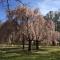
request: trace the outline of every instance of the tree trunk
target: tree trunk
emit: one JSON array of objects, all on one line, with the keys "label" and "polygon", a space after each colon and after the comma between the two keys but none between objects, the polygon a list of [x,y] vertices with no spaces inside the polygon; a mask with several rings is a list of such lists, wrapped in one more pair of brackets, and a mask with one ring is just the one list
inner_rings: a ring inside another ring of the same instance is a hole
[{"label": "tree trunk", "polygon": [[31,51],[31,40],[29,38],[29,40],[28,43],[29,41],[28,51]]},{"label": "tree trunk", "polygon": [[52,41],[52,46],[55,46],[56,45],[54,41]]},{"label": "tree trunk", "polygon": [[25,43],[25,40],[22,40],[23,49],[24,51],[25,45],[24,47]]},{"label": "tree trunk", "polygon": [[36,40],[36,50],[39,50],[39,42],[40,41]]},{"label": "tree trunk", "polygon": [[23,51],[25,47],[25,43],[24,34],[22,38],[24,39],[22,39]]}]

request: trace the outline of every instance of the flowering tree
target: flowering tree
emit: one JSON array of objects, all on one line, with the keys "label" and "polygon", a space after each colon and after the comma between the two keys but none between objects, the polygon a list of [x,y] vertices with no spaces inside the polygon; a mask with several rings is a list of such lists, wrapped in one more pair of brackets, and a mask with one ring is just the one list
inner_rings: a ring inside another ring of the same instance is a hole
[{"label": "flowering tree", "polygon": [[[21,41],[22,41],[23,48],[24,50],[25,42],[25,41],[28,42],[28,50],[31,51],[31,47],[32,41],[35,41],[36,45],[36,48],[38,51],[39,47],[39,42],[46,45],[57,45],[58,39],[60,39],[59,36],[60,38],[60,33],[56,31],[55,30],[55,23],[51,20],[45,20],[41,14],[38,10],[38,9],[33,10],[25,6],[22,6],[18,7],[18,8],[14,10],[10,10],[9,12],[11,17],[11,20],[6,22],[4,23],[6,24],[1,25],[4,26],[5,25],[7,27],[4,27],[3,28],[3,30],[2,29],[1,27],[1,34],[4,32],[4,33],[6,34],[6,32],[5,32],[4,31],[5,29],[6,28],[7,32],[9,29],[8,36],[6,36],[7,41],[9,39],[10,42],[13,43],[11,42],[15,43],[16,41],[16,44],[18,40],[18,42]],[[11,37],[12,34],[12,39],[10,39]],[[0,34],[0,38],[1,36]],[[2,37],[1,39],[3,39]]]}]

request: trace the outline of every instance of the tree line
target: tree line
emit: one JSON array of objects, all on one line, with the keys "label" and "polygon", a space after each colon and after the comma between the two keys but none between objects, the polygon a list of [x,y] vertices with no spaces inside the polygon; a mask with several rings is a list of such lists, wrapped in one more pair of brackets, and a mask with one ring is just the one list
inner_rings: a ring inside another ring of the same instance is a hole
[{"label": "tree line", "polygon": [[[0,25],[0,44],[22,44],[23,45],[23,49],[25,49],[25,46],[27,43],[28,47],[28,51],[32,51],[31,50],[32,45],[36,45],[36,50],[40,49],[39,48],[39,45],[49,46],[50,45],[55,45],[53,46],[58,45],[60,44],[60,32],[56,31],[56,26],[55,22],[51,19],[44,17],[42,15],[38,9],[33,9],[29,7],[28,7],[23,3],[22,2],[21,0],[13,0],[17,2],[17,1],[21,3],[19,4],[23,4],[22,5],[18,7],[17,8],[12,10],[10,7],[10,0],[0,0],[1,3],[6,2],[7,3],[6,6],[7,4],[6,14],[8,19],[6,20],[7,21],[1,24]],[[55,18],[54,20],[56,20]]]},{"label": "tree line", "polygon": [[40,49],[39,48],[39,45],[46,45],[44,46],[48,45],[47,46],[52,45],[56,46],[54,45],[59,45],[60,41],[60,32],[56,31],[55,30],[55,23],[51,20],[47,20],[43,18],[45,17],[43,17],[38,9],[32,9],[26,6],[21,6],[19,7],[14,10],[8,10],[10,11],[6,13],[9,14],[6,16],[9,16],[9,19],[1,25],[0,30],[0,43],[9,44],[22,44],[23,46],[23,50],[25,47],[26,42],[28,45],[28,51],[31,51],[32,44],[35,44],[36,46],[36,50]]}]

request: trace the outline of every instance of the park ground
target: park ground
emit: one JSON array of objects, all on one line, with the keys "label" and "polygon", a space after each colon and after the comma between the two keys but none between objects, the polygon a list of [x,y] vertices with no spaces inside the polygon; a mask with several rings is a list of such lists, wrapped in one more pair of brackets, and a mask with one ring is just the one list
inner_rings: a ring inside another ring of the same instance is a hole
[{"label": "park ground", "polygon": [[27,49],[27,48],[24,50],[22,50],[20,46],[14,46],[12,47],[0,47],[0,60],[60,60],[60,47],[56,46],[48,46],[50,47],[46,46],[41,47],[43,46],[41,46],[39,50],[37,51],[33,49],[30,53]]}]

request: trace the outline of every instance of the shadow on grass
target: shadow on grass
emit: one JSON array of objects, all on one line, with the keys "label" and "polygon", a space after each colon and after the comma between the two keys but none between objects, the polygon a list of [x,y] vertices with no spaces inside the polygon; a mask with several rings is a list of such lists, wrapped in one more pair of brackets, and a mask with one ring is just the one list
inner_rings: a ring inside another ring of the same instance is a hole
[{"label": "shadow on grass", "polygon": [[60,60],[60,51],[54,51],[47,54],[35,53],[36,52],[43,52],[47,51],[47,53],[49,49],[44,48],[40,48],[39,51],[34,50],[33,49],[30,53],[27,49],[23,50],[19,48],[5,48],[0,50],[3,51],[1,52],[6,51],[5,53],[0,53],[0,60]]}]

